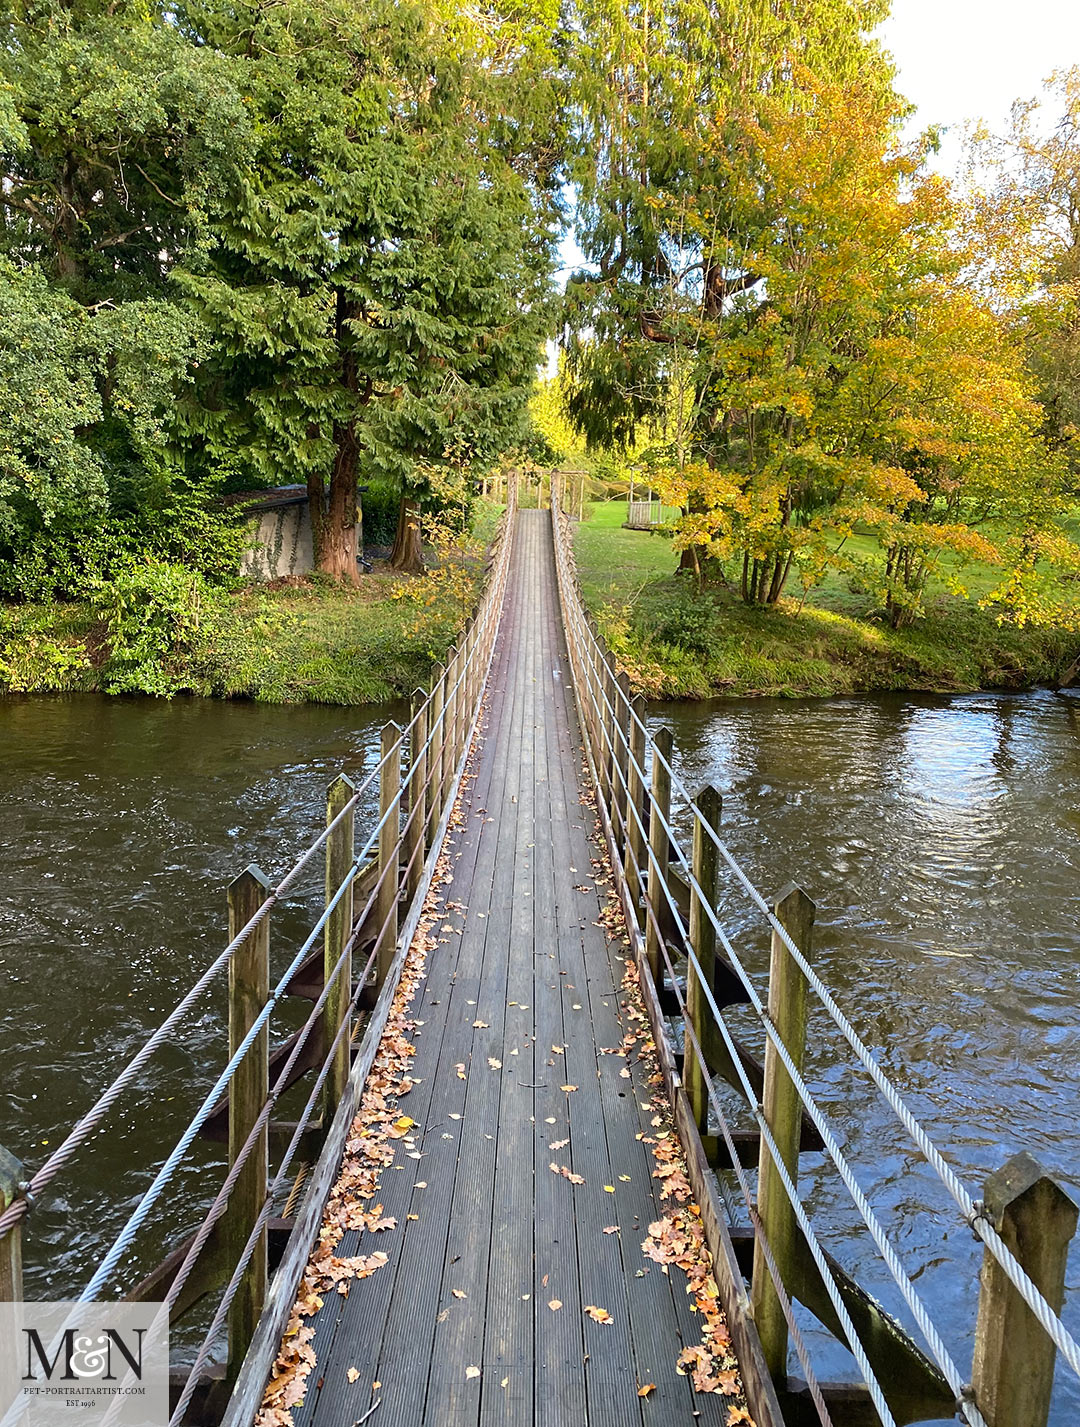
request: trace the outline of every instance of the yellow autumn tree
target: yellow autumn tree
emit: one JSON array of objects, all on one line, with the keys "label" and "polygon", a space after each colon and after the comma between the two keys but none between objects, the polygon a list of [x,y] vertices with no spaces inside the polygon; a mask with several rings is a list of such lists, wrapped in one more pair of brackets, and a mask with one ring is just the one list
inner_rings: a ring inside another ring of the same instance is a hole
[{"label": "yellow autumn tree", "polygon": [[716,215],[680,197],[684,231],[717,252],[726,270],[750,276],[714,316],[701,310],[682,328],[706,377],[695,399],[716,434],[690,459],[662,463],[657,475],[667,501],[684,507],[676,540],[696,561],[735,562],[740,591],[747,602],[775,605],[797,565],[806,585],[831,566],[852,567],[845,543],[856,524],[879,533],[885,558],[859,572],[897,625],[917,614],[926,582],[947,554],[1007,561],[1009,532],[1051,514],[1061,494],[1060,473],[1038,433],[1039,415],[1021,353],[991,309],[964,283],[967,264],[956,201],[945,181],[922,171],[922,148],[896,143],[900,106],[878,89],[820,85],[804,75],[801,107],[758,101],[752,115],[719,114],[711,126],[710,162],[725,170],[731,201],[718,234]]}]

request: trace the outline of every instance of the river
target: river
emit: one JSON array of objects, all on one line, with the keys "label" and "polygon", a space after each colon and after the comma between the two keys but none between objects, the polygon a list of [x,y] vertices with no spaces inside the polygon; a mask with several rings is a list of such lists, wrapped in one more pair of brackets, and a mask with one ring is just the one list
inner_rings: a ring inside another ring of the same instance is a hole
[{"label": "river", "polygon": [[[751,700],[652,706],[650,723],[674,729],[677,768],[691,792],[711,781],[723,795],[725,840],[767,897],[796,880],[818,904],[813,961],[860,1033],[976,1196],[986,1175],[1025,1148],[1074,1190],[1080,1187],[1080,706],[1072,696],[1038,693],[953,697],[889,696],[805,701]],[[811,1017],[808,1080],[843,1131],[845,1149],[964,1372],[969,1370],[980,1250],[943,1189],[865,1075],[838,1068],[839,1037],[821,1010]],[[821,1157],[811,1157],[803,1177],[828,1247],[902,1318],[902,1303],[835,1174],[820,1171]],[[751,967],[764,970],[768,951],[759,920],[737,888],[724,883],[724,912]],[[1068,1370],[1060,1373],[1052,1420],[1062,1425],[1080,1420],[1080,1391]],[[1065,1321],[1080,1332],[1080,1249],[1070,1260]],[[853,1363],[838,1349],[828,1356],[839,1373]]]},{"label": "river", "polygon": [[[853,1021],[972,1188],[1016,1150],[1028,1148],[1067,1184],[1080,1187],[1080,702],[1042,693],[951,698],[895,696],[813,701],[762,700],[651,707],[650,721],[674,727],[677,766],[691,788],[712,780],[722,792],[728,843],[768,896],[795,879],[818,903],[814,959]],[[342,767],[356,776],[375,762],[378,726],[401,710],[280,707],[179,699],[170,703],[79,697],[0,700],[0,1048],[5,1072],[0,1143],[35,1167],[225,942],[225,885],[250,861],[279,874],[322,825],[325,786]],[[55,1298],[80,1287],[222,1063],[221,998],[209,998],[176,1045],[153,1062],[140,1093],[128,1097],[35,1211],[27,1236],[27,1296]],[[835,1042],[821,1013],[811,1021],[810,1081],[841,1127],[847,1151],[966,1372],[980,1253],[933,1177],[863,1077],[837,1067]],[[899,1306],[865,1234],[817,1157],[803,1171],[828,1246],[894,1309]],[[273,964],[280,967],[320,895],[318,867],[294,908],[274,913]],[[743,897],[726,888],[724,912],[752,968],[765,966],[767,944]],[[184,1171],[170,1203],[170,1223],[193,1222],[204,1197],[199,1168],[221,1152],[208,1144]],[[1054,1423],[1080,1421],[1080,1399],[1061,1374]],[[147,1233],[123,1276],[129,1284],[166,1246]],[[1080,1252],[1070,1263],[1068,1322],[1080,1331]]]}]

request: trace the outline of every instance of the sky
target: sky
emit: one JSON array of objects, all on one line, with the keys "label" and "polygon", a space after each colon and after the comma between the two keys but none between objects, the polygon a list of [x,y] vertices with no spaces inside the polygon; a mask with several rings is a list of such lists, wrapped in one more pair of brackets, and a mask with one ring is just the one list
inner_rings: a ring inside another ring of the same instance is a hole
[{"label": "sky", "polygon": [[1056,69],[1080,64],[1080,0],[893,0],[892,14],[876,33],[898,64],[897,89],[919,107],[914,126],[920,130],[934,123],[950,126],[937,165],[944,173],[954,172],[960,154],[959,132],[967,119],[985,119],[993,130],[1003,129],[1013,100],[1037,95],[1043,80]]}]

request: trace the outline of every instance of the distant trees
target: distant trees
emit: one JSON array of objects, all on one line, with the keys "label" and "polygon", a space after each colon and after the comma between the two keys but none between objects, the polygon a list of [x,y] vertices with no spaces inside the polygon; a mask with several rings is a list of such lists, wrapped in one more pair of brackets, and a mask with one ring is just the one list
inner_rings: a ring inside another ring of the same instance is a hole
[{"label": "distant trees", "polygon": [[[567,403],[572,419],[590,441],[628,446],[647,432],[649,478],[683,513],[675,534],[684,567],[728,580],[750,604],[775,605],[796,570],[804,590],[831,567],[844,569],[873,592],[895,626],[917,616],[929,575],[976,555],[1002,567],[999,597],[1018,618],[1016,563],[1053,549],[1068,486],[1059,441],[1049,440],[1032,342],[1025,345],[975,279],[972,213],[944,181],[924,172],[921,146],[899,143],[902,110],[881,55],[865,37],[866,7],[840,3],[759,9],[751,2],[719,17],[711,8],[603,6],[590,76],[581,76],[582,245],[593,266],[570,285]],[[883,558],[859,561],[845,548],[854,529],[877,534]],[[588,148],[601,156],[590,170]]]}]

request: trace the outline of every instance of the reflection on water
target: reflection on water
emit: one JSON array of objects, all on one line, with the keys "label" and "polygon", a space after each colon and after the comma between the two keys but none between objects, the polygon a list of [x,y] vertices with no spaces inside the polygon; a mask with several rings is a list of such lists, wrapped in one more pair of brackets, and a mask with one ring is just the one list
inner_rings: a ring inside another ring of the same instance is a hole
[{"label": "reflection on water", "polygon": [[[814,959],[861,1034],[976,1194],[986,1174],[1021,1148],[1033,1152],[1068,1185],[1080,1186],[1080,720],[1073,698],[1039,693],[941,698],[895,696],[821,701],[732,701],[702,706],[653,706],[652,723],[673,726],[679,768],[691,791],[710,781],[722,791],[727,842],[767,896],[773,897],[789,879],[800,882],[818,904]],[[844,1131],[845,1143],[872,1201],[903,1250],[907,1268],[945,1326],[963,1372],[969,1367],[979,1250],[939,1186],[865,1077],[836,1068],[836,1040],[820,1012],[811,1025],[811,1081]],[[868,1235],[856,1236],[845,1193],[811,1163],[806,1174],[829,1245],[898,1314],[902,1305],[875,1262]],[[753,967],[766,965],[766,944],[744,896],[725,888],[725,913]],[[1079,1421],[1080,1395],[1062,1372],[1053,1421]],[[1073,1252],[1066,1321],[1080,1331],[1080,1252]]]},{"label": "reflection on water", "polygon": [[[34,1169],[197,977],[226,941],[225,887],[251,861],[278,876],[325,823],[325,786],[343,768],[356,778],[377,762],[378,727],[389,715],[386,709],[283,708],[193,700],[133,701],[88,697],[0,700],[0,1049],[4,1073],[0,1143]],[[140,1092],[127,1095],[36,1209],[26,1240],[26,1290],[29,1297],[57,1297],[80,1288],[227,1059],[220,992],[205,999],[184,1022],[178,1040],[150,1062]],[[170,1191],[168,1230],[194,1222],[209,1188],[201,1166],[220,1160],[220,1146],[199,1144]],[[310,923],[322,873],[317,859],[296,903],[273,913],[272,964],[280,970]],[[164,1241],[151,1230],[141,1237],[121,1279],[128,1286],[159,1258]]]}]

